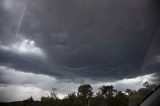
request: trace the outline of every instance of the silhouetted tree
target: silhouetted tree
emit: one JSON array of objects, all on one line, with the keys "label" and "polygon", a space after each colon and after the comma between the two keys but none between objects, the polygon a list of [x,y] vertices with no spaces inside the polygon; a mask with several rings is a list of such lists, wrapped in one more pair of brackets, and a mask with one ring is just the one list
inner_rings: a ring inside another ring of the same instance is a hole
[{"label": "silhouetted tree", "polygon": [[105,98],[112,97],[113,97],[113,95],[117,92],[114,88],[113,86],[107,86],[103,85],[103,86],[99,88],[100,92]]},{"label": "silhouetted tree", "polygon": [[58,100],[59,101],[57,96],[57,92],[56,94],[57,89],[56,88],[52,88],[50,92],[50,95],[46,97],[42,96],[41,99],[42,102],[49,105],[57,104]]},{"label": "silhouetted tree", "polygon": [[85,105],[89,105],[89,101],[91,98],[93,94],[92,89],[93,89],[90,84],[83,84],[85,85],[80,85],[78,89],[78,94],[82,99]]},{"label": "silhouetted tree", "polygon": [[50,97],[55,100],[56,99],[58,99],[56,91],[58,90],[56,88],[52,88],[52,90],[50,92]]},{"label": "silhouetted tree", "polygon": [[52,89],[47,97],[42,96],[41,99],[41,101],[34,101],[32,97],[29,98],[21,102],[14,102],[6,104],[2,103],[2,104],[0,103],[1,106],[5,105],[6,106],[129,106],[136,106],[151,92],[155,89],[156,85],[152,84],[148,82],[145,82],[143,85],[144,87],[137,90],[126,89],[124,94],[122,91],[119,91],[115,90],[113,86],[106,86],[104,85],[98,89],[101,90],[95,95],[93,95],[92,88],[93,87],[89,84],[80,85],[78,89],[78,93],[77,94],[74,92],[67,95],[69,96],[67,96],[62,99],[58,99],[56,91],[58,90],[54,88],[52,88]]},{"label": "silhouetted tree", "polygon": [[129,100],[128,96],[124,93],[123,94],[120,90],[120,92],[118,92],[116,96],[114,98],[114,102],[112,102],[113,105],[111,106],[128,106],[129,102]]},{"label": "silhouetted tree", "polygon": [[157,86],[153,84],[152,84],[147,81],[148,82],[144,82],[143,84],[144,88],[141,88],[137,90],[137,91],[132,94],[134,95],[130,95],[129,98],[130,102],[130,106],[134,106],[138,105],[141,101],[143,101],[144,98],[148,96],[152,91],[153,93],[153,91]]},{"label": "silhouetted tree", "polygon": [[27,99],[23,101],[27,102],[34,102],[34,100],[32,96]]}]

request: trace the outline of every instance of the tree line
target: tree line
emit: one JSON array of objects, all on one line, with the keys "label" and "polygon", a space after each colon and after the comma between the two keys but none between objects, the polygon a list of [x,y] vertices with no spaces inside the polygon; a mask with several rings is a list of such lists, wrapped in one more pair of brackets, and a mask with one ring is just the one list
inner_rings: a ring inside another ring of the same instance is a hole
[{"label": "tree line", "polygon": [[69,94],[65,97],[63,99],[59,99],[57,95],[57,89],[53,88],[52,89],[49,96],[45,97],[46,96],[42,96],[40,101],[33,101],[35,100],[31,97],[23,101],[18,102],[6,103],[1,103],[0,105],[2,106],[2,104],[5,106],[136,106],[148,95],[152,92],[154,91],[154,90],[157,86],[148,82],[146,82],[143,84],[143,88],[141,88],[137,90],[126,89],[125,91],[119,91],[114,88],[114,86],[110,85],[104,85],[99,88],[99,92],[94,94],[92,86],[89,84],[84,84],[79,86],[78,88],[78,92],[76,93],[74,92]]}]

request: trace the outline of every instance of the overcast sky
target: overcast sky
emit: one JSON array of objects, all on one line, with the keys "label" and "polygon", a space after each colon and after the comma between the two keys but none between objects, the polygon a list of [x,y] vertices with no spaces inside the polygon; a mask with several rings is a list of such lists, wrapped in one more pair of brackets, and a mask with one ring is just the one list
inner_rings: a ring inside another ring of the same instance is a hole
[{"label": "overcast sky", "polygon": [[1,94],[0,101],[8,101],[23,100],[32,95],[35,99],[39,99],[42,96],[48,95],[50,89],[54,87],[58,89],[58,94],[60,98],[64,97],[67,93],[75,92],[80,84],[91,83],[96,93],[99,87],[105,84],[114,85],[116,89],[123,90],[127,88],[137,89],[146,81],[154,82],[159,78],[160,60],[160,46],[159,42],[160,38],[158,28],[158,16],[153,7],[155,5],[149,1],[151,0],[123,0],[119,1],[115,0],[0,0],[0,96]]}]

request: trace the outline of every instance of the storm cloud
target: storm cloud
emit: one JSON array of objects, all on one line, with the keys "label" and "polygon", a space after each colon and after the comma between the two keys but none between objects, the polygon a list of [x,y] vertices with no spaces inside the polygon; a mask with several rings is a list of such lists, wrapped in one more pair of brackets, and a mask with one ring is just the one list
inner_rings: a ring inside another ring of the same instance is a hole
[{"label": "storm cloud", "polygon": [[[77,84],[88,82],[94,82],[99,81],[101,82],[121,80],[125,78],[135,78],[138,76],[157,74],[159,73],[160,54],[159,50],[160,46],[159,41],[159,35],[157,33],[159,22],[159,14],[155,7],[154,3],[149,0],[123,0],[119,1],[115,0],[33,0],[0,0],[0,66],[3,70],[0,68],[1,84],[10,84],[6,78],[8,78],[4,72],[4,67],[12,68],[19,71],[19,72],[37,74],[49,76],[61,81],[67,82],[71,82]],[[12,85],[24,83],[17,80]],[[44,89],[42,86],[38,86],[39,88]],[[37,82],[42,82],[38,80]]]}]

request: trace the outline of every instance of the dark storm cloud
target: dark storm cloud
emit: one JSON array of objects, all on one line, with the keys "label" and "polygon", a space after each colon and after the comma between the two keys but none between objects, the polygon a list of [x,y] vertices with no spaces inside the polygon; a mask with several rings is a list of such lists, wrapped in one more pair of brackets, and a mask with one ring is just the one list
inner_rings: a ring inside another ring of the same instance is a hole
[{"label": "dark storm cloud", "polygon": [[[99,80],[111,78],[116,79],[127,77],[132,77],[140,74],[140,69],[152,38],[155,33],[157,25],[157,21],[152,10],[152,7],[148,5],[147,1],[143,1],[135,0],[137,1],[125,0],[118,1],[116,0],[66,0],[27,0],[26,2],[17,0],[13,0],[16,2],[20,2],[18,6],[13,6],[17,4],[13,4],[10,10],[8,10],[3,7],[0,11],[2,11],[0,15],[3,15],[9,19],[8,25],[3,23],[7,22],[7,18],[2,18],[2,23],[0,27],[4,30],[1,32],[6,32],[1,36],[0,44],[7,44],[13,41],[16,41],[15,35],[16,31],[16,24],[20,18],[24,6],[26,8],[23,19],[18,36],[23,36],[28,39],[34,40],[38,46],[46,53],[48,58],[42,61],[42,60],[36,57],[32,56],[21,55],[7,51],[0,50],[0,63],[8,63],[12,64],[15,68],[36,73],[41,73],[45,74],[54,75],[60,78],[63,78],[71,76],[81,77],[85,77],[93,79],[99,79]],[[15,8],[20,12],[15,12],[14,8]]]},{"label": "dark storm cloud", "polygon": [[157,73],[160,77],[160,71],[159,73],[160,67],[160,45],[159,40],[160,42],[160,35],[159,37],[160,31],[160,30],[158,30],[152,40],[152,42],[149,48],[143,63],[143,65],[142,69],[141,69],[143,73],[149,73],[153,71],[157,72]]}]

